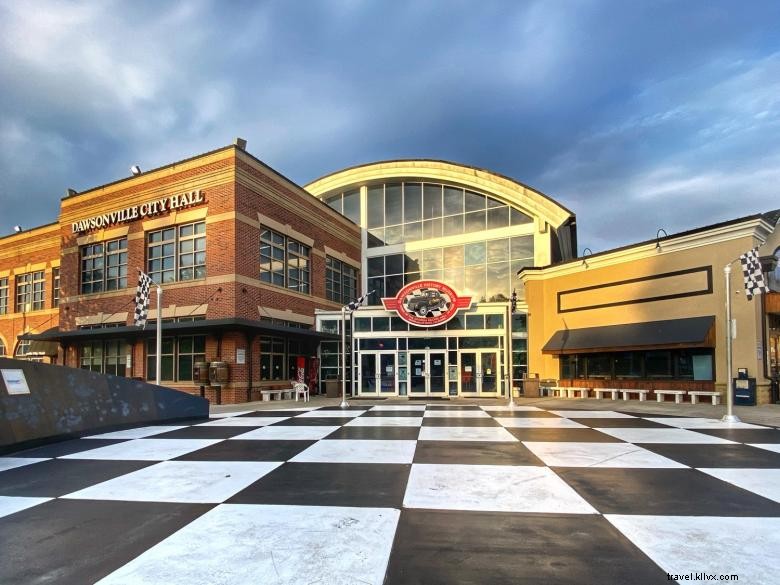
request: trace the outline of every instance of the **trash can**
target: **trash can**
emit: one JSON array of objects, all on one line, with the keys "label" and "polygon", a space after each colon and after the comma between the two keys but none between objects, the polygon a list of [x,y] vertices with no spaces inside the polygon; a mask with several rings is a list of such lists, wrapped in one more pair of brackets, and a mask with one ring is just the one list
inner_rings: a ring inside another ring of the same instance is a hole
[{"label": "trash can", "polygon": [[733,379],[734,405],[747,406],[756,406],[756,378],[736,379]]},{"label": "trash can", "polygon": [[324,379],[325,391],[326,397],[331,398],[338,398],[340,395],[340,381],[337,379]]}]

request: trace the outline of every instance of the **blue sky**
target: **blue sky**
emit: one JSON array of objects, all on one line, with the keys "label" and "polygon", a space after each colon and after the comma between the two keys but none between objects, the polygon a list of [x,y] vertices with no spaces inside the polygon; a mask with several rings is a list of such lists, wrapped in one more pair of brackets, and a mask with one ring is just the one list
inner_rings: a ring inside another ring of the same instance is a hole
[{"label": "blue sky", "polygon": [[351,165],[386,159],[422,157],[450,160],[495,170],[541,190],[577,213],[580,245],[594,251],[651,238],[661,226],[669,233],[780,207],[780,3],[717,1],[456,1],[146,2],[0,1],[0,233],[53,221],[66,187],[82,190],[127,176],[132,163],[148,169],[229,144],[236,135],[248,139],[248,151],[300,184]]}]

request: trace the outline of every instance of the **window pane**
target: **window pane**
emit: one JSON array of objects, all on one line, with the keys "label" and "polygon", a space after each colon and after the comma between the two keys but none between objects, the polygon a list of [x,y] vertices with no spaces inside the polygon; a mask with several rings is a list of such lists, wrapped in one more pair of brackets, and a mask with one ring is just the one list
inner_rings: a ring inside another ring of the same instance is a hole
[{"label": "window pane", "polygon": [[385,225],[392,225],[401,224],[403,220],[402,205],[402,189],[400,184],[387,184],[385,188]]},{"label": "window pane", "polygon": [[442,213],[442,186],[440,185],[424,184],[423,211],[423,219],[429,219],[441,217]]},{"label": "window pane", "polygon": [[422,217],[422,185],[419,183],[404,183],[404,222],[412,222],[419,221]]},{"label": "window pane", "polygon": [[368,187],[367,202],[367,227],[370,228],[384,227],[384,185],[376,185]]},{"label": "window pane", "polygon": [[464,209],[463,205],[463,190],[455,187],[445,187],[444,192],[443,215],[449,215],[462,214]]},{"label": "window pane", "polygon": [[360,193],[358,189],[354,191],[346,192],[343,197],[343,215],[357,224],[360,224]]}]

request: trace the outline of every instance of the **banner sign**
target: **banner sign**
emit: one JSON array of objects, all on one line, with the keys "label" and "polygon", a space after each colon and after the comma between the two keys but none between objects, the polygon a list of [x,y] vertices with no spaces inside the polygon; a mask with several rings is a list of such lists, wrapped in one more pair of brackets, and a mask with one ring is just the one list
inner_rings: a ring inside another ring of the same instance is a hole
[{"label": "banner sign", "polygon": [[459,297],[452,288],[441,282],[430,280],[421,280],[407,285],[401,289],[395,298],[383,298],[382,302],[386,310],[396,311],[399,317],[411,324],[422,327],[433,327],[445,323],[454,317],[458,310],[469,309],[471,305],[472,297]]},{"label": "banner sign", "polygon": [[9,395],[30,394],[24,371],[20,369],[2,369],[0,371],[8,393]]},{"label": "banner sign", "polygon": [[206,201],[202,190],[195,190],[190,192],[171,196],[103,214],[90,218],[78,220],[72,223],[72,233],[80,233],[95,229],[102,229],[116,224],[128,222],[200,204]]}]

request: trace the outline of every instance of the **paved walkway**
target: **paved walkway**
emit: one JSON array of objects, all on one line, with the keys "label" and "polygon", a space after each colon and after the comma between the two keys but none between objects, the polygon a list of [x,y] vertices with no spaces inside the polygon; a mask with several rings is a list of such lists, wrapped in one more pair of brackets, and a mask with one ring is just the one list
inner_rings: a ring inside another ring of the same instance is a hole
[{"label": "paved walkway", "polygon": [[[208,422],[136,428],[50,445],[0,459],[0,583],[337,584],[536,583],[660,584],[674,582],[668,575],[699,575],[681,582],[711,582],[710,575],[737,575],[740,583],[775,583],[780,562],[780,432],[776,415],[771,426],[720,423],[718,407],[573,400],[527,400],[513,409],[499,403],[379,401],[375,404],[355,399],[345,411],[332,399],[316,399],[306,405],[293,402],[215,407]],[[749,415],[772,418],[776,410],[767,407]]]}]

